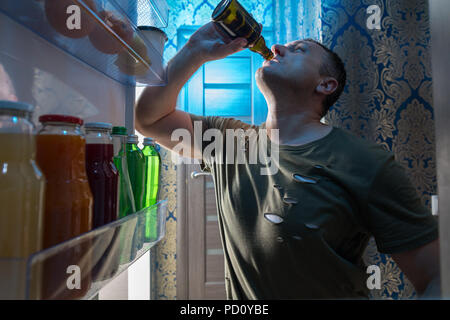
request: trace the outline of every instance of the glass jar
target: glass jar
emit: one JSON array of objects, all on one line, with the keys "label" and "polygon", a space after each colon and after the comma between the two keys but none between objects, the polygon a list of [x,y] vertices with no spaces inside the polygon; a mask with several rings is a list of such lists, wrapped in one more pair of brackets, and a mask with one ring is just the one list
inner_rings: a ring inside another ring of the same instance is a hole
[{"label": "glass jar", "polygon": [[0,270],[0,299],[25,299],[26,257],[42,249],[43,233],[43,214],[45,183],[45,178],[35,162],[35,145],[34,126],[30,120],[34,107],[28,104],[9,101],[0,101],[0,201],[2,208],[0,212]]},{"label": "glass jar", "polygon": [[118,201],[118,184],[119,174],[113,162],[113,147],[111,135],[112,125],[107,123],[88,123],[84,125],[86,141],[86,169],[92,194],[94,199],[93,222],[93,228],[99,227],[116,220],[118,217],[117,205]]},{"label": "glass jar", "polygon": [[[112,135],[114,148],[114,162],[119,172],[119,219],[136,212],[136,208],[128,167],[128,160],[126,155],[127,133],[127,129],[124,127],[113,127]],[[131,242],[129,238],[132,233],[123,232],[120,237],[119,244],[121,254],[120,259],[120,263],[123,264],[135,258],[138,250],[139,244],[141,238],[139,233],[134,230]]]},{"label": "glass jar", "polygon": [[[43,115],[39,119],[43,126],[36,137],[37,145],[37,161],[47,179],[47,187],[45,199],[44,220],[44,247],[48,248],[92,230],[92,218],[93,198],[90,188],[86,171],[85,148],[86,143],[81,131],[82,120],[76,117],[61,115]],[[88,244],[62,252],[44,264],[44,278],[43,299],[75,299],[83,297],[89,288],[90,280],[90,266],[86,265],[90,260],[85,258],[88,251]],[[61,289],[61,285],[67,278],[67,268],[72,265],[79,266],[81,273],[81,288],[76,290],[70,290],[65,286]]]},{"label": "glass jar", "polygon": [[[113,146],[111,134],[112,128],[112,124],[98,122],[96,123],[88,123],[84,124],[86,141],[86,169],[91,189],[94,199],[93,222],[93,227],[96,228],[117,220],[118,216],[118,190],[119,173],[113,162]],[[92,277],[94,281],[101,281],[109,279],[116,273],[119,266],[119,251],[115,248],[119,235],[119,230],[107,236],[102,237],[102,243],[96,242],[93,251],[93,261],[97,261],[92,270]]]}]

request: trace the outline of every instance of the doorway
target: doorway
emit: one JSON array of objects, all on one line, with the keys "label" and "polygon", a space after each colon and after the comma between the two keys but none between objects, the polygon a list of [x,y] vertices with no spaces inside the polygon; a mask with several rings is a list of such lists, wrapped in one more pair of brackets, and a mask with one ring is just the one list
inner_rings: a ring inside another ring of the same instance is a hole
[{"label": "doorway", "polygon": [[[177,166],[177,299],[199,300],[218,299],[226,299],[224,272],[224,257],[217,217],[216,200],[213,178],[209,173],[202,171],[199,164],[182,164]],[[260,124],[266,120],[267,112],[267,106],[264,98],[257,88],[254,77],[255,72],[262,64],[263,58],[249,50],[245,50],[221,60],[207,63],[198,70],[185,86],[180,94],[178,106],[184,111],[198,115],[207,116],[211,115],[234,118],[250,124]],[[178,49],[181,49],[198,27],[183,27],[178,30]],[[272,43],[272,32],[269,28],[262,32],[268,43]]]}]

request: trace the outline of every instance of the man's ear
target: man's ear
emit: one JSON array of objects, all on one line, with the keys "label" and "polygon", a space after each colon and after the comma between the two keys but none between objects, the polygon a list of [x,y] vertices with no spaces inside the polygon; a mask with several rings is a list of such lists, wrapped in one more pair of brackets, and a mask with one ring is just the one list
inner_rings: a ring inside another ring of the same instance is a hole
[{"label": "man's ear", "polygon": [[337,80],[331,77],[327,77],[322,79],[316,88],[316,90],[317,92],[327,96],[327,95],[331,95],[334,91],[335,92],[338,86],[338,84]]}]

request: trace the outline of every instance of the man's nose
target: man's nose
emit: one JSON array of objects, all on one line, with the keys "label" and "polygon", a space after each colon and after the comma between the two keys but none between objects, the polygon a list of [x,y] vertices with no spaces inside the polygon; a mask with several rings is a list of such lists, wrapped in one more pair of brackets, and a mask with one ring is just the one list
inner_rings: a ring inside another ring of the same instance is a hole
[{"label": "man's nose", "polygon": [[284,45],[276,44],[277,45],[273,45],[271,49],[274,54],[277,55],[284,57],[285,53],[286,53],[287,49]]}]

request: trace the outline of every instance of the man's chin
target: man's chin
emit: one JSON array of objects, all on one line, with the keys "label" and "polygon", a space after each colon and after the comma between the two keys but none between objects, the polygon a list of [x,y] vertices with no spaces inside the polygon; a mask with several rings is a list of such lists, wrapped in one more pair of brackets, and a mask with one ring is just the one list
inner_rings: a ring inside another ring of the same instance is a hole
[{"label": "man's chin", "polygon": [[277,77],[277,73],[275,68],[273,68],[270,64],[266,64],[259,68],[256,72],[256,77],[261,79],[264,80],[268,80],[271,78],[275,78]]},{"label": "man's chin", "polygon": [[270,66],[263,66],[258,69],[257,70],[255,75],[256,81],[257,84],[261,91],[263,91],[262,87],[263,88],[267,88],[271,87],[275,84],[281,80],[279,76],[274,68],[270,68]]}]

